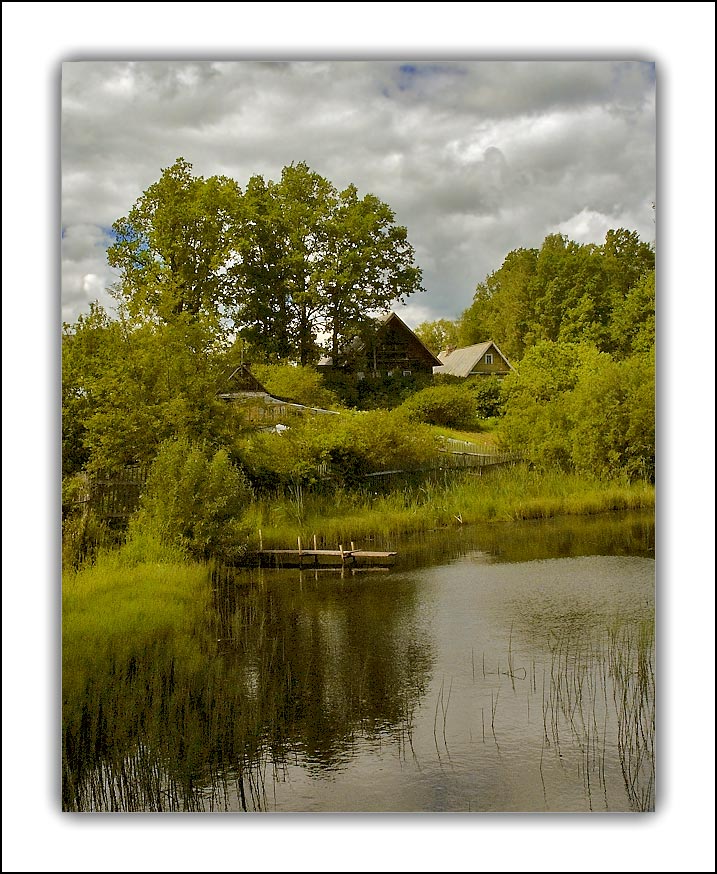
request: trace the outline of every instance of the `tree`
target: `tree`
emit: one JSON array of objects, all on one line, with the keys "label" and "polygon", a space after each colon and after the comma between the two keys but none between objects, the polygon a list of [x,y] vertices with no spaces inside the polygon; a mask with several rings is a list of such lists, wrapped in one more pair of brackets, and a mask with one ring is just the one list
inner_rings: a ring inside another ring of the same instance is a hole
[{"label": "tree", "polygon": [[519,249],[508,254],[499,270],[489,275],[483,283],[478,285],[473,303],[460,317],[459,337],[461,346],[468,346],[491,339],[495,340],[508,357],[519,361],[531,339],[529,329],[535,324],[534,284],[538,251],[533,249]]},{"label": "tree", "polygon": [[611,344],[616,356],[621,358],[626,357],[635,352],[645,352],[655,345],[655,270],[653,269],[647,273],[627,292],[626,296],[617,302],[612,312],[610,327]]},{"label": "tree", "polygon": [[504,415],[501,425],[501,433],[508,447],[534,462],[546,466],[556,465],[565,470],[573,468],[570,396],[578,381],[580,371],[584,367],[590,368],[600,353],[590,345],[542,341],[527,351],[518,369],[505,377],[503,384],[504,398]]},{"label": "tree", "polygon": [[127,215],[113,224],[116,241],[107,250],[108,263],[120,271],[116,294],[131,316],[168,322],[183,314],[211,318],[216,326],[232,310],[233,290],[228,280],[227,266],[231,258],[240,190],[235,182],[225,177],[206,178],[192,176],[192,165],[180,157],[172,166],[163,170],[161,178],[144,192]]},{"label": "tree", "polygon": [[500,268],[492,273],[477,288],[473,303],[462,315],[459,322],[460,345],[469,345],[493,338],[513,361],[519,361],[530,347],[542,340],[557,342],[588,342],[605,351],[625,350],[624,338],[615,336],[626,329],[614,324],[616,311],[625,309],[625,315],[619,314],[617,321],[623,324],[629,311],[637,313],[641,307],[647,318],[649,306],[643,297],[631,300],[633,290],[654,267],[654,251],[633,232],[621,229],[608,231],[603,245],[579,244],[560,234],[549,234],[539,249],[519,249],[509,253]]},{"label": "tree", "polygon": [[106,369],[112,347],[118,336],[118,324],[111,321],[105,310],[93,301],[88,315],[80,315],[75,325],[63,324],[62,345],[62,472],[65,477],[80,471],[89,460],[90,452],[87,443],[87,421],[98,405],[94,390],[95,382]]},{"label": "tree", "polygon": [[305,365],[314,362],[320,353],[319,331],[329,334],[329,350],[336,358],[376,311],[387,311],[391,305],[420,289],[421,272],[413,263],[414,253],[407,239],[407,229],[395,224],[393,211],[371,193],[360,198],[353,184],[339,194],[331,183],[302,162],[284,168],[280,182],[265,182],[262,177],[252,177],[242,200],[241,227],[236,239],[237,260],[228,271],[237,290],[237,323],[241,333],[266,361],[293,360]]},{"label": "tree", "polygon": [[[432,352],[436,355],[445,350],[451,347],[459,346],[458,323],[445,319],[440,319],[435,321],[421,323],[414,331],[416,335],[427,347]],[[465,345],[473,345],[469,343]]]},{"label": "tree", "polygon": [[283,209],[274,183],[268,183],[260,176],[254,176],[249,180],[240,204],[239,232],[234,236],[235,260],[229,269],[231,281],[236,291],[235,319],[243,341],[247,342],[256,360],[271,361],[288,360],[297,356],[295,316],[291,294],[289,252],[289,233],[285,225]]},{"label": "tree", "polygon": [[335,362],[351,339],[361,331],[372,311],[388,311],[393,303],[405,301],[408,296],[421,289],[421,270],[414,265],[414,250],[408,241],[406,228],[395,224],[393,211],[375,196],[370,193],[359,199],[356,187],[351,185],[339,195],[326,227],[327,247],[320,274],[325,329],[330,335],[330,352]]},{"label": "tree", "polygon": [[[153,324],[122,320],[110,322],[103,331],[96,349],[83,362],[82,390],[89,401],[84,411],[82,444],[86,463],[91,469],[106,470],[118,469],[127,464],[152,462],[162,441],[180,435],[217,446],[230,439],[238,425],[231,410],[215,396],[222,360],[211,326],[184,312],[169,323]],[[82,342],[89,329],[84,323],[77,332]]]}]

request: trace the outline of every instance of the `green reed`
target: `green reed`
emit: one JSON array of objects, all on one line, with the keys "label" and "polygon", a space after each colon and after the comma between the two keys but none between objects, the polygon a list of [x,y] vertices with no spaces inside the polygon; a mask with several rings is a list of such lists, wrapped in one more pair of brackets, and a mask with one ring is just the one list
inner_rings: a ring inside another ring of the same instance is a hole
[{"label": "green reed", "polygon": [[654,487],[646,483],[607,482],[587,480],[571,473],[531,471],[523,465],[487,471],[483,476],[462,475],[441,481],[409,486],[384,494],[372,494],[362,491],[338,490],[327,495],[302,492],[299,511],[293,498],[263,499],[256,502],[250,512],[250,525],[256,531],[261,530],[264,547],[282,547],[300,537],[305,544],[311,543],[315,534],[321,547],[380,538],[384,540],[402,535],[487,521],[505,521],[552,518],[563,515],[587,515],[619,510],[654,508]]}]

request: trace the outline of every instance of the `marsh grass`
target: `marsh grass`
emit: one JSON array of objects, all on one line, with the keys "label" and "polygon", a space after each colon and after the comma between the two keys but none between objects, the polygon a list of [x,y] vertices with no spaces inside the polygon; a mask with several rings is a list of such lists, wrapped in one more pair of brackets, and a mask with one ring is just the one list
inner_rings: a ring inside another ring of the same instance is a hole
[{"label": "marsh grass", "polygon": [[603,795],[605,809],[608,809],[606,774],[606,759],[612,746],[616,748],[629,805],[635,811],[654,810],[655,756],[654,739],[655,723],[654,624],[651,620],[634,624],[616,623],[602,636],[564,634],[551,647],[550,677],[543,690],[544,749],[551,748],[562,766],[573,758],[568,751],[579,751],[578,766],[591,810],[599,792]]},{"label": "marsh grass", "polygon": [[363,491],[338,490],[330,495],[302,493],[300,499],[284,498],[256,501],[250,510],[249,525],[254,532],[262,531],[264,545],[269,548],[279,548],[300,538],[309,543],[315,534],[322,546],[335,548],[336,544],[353,541],[388,540],[401,535],[488,521],[508,521],[546,519],[564,515],[587,515],[619,510],[654,508],[654,487],[649,484],[591,481],[578,476],[559,472],[541,472],[518,466],[489,470],[481,476],[465,475],[461,478],[407,487],[387,494],[373,494]]}]

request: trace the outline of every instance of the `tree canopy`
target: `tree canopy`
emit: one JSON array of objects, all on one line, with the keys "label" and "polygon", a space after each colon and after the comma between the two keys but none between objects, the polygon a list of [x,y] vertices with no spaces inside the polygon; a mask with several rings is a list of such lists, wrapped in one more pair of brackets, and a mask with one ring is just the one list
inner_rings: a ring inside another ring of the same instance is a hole
[{"label": "tree canopy", "polygon": [[655,257],[653,248],[640,240],[635,232],[620,229],[608,231],[603,246],[576,243],[559,234],[548,235],[539,249],[520,249],[509,252],[500,268],[489,275],[477,288],[473,303],[462,315],[458,324],[460,345],[465,346],[493,338],[509,358],[518,362],[528,349],[542,340],[557,342],[591,342],[599,349],[623,357],[633,352],[633,339],[644,347],[647,337],[631,319],[654,320],[654,273]]},{"label": "tree canopy", "polygon": [[354,184],[339,193],[332,183],[302,162],[285,167],[278,183],[253,175],[243,193],[236,181],[218,175],[207,179],[193,175],[191,164],[179,157],[139,198],[128,214],[114,223],[115,242],[108,248],[108,261],[120,274],[113,292],[130,318],[169,324],[182,315],[205,320],[218,333],[239,332],[262,361],[292,360],[304,365],[314,362],[321,353],[320,334],[330,336],[329,351],[336,356],[375,312],[384,312],[421,288],[421,272],[414,262],[414,251],[390,207],[373,194],[360,195]]}]

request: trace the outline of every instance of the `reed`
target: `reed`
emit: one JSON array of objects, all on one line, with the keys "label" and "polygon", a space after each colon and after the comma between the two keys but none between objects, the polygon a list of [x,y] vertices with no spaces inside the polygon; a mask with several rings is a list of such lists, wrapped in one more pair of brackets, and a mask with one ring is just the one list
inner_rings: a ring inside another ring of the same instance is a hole
[{"label": "reed", "polygon": [[503,522],[550,518],[563,515],[582,515],[633,509],[649,509],[654,507],[654,487],[646,483],[607,482],[588,480],[573,474],[532,471],[523,466],[493,470],[481,477],[467,475],[463,478],[439,484],[428,483],[381,495],[340,490],[328,495],[303,493],[299,513],[296,500],[286,498],[257,500],[251,508],[248,522],[255,532],[261,529],[265,547],[272,548],[284,546],[300,537],[308,543],[317,534],[322,547],[333,547],[340,542],[391,538],[407,534],[487,521]]},{"label": "reed", "polygon": [[552,748],[560,764],[566,763],[568,749],[577,749],[579,770],[591,810],[596,790],[602,792],[607,810],[606,749],[615,742],[628,802],[632,810],[645,811],[654,809],[655,754],[654,743],[655,720],[654,625],[651,619],[636,624],[617,621],[606,633],[577,635],[569,633],[557,637],[551,648],[550,677],[543,690],[544,748]]}]

